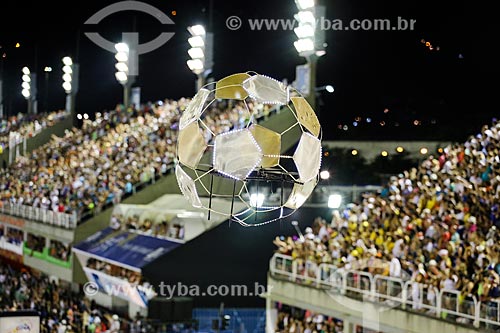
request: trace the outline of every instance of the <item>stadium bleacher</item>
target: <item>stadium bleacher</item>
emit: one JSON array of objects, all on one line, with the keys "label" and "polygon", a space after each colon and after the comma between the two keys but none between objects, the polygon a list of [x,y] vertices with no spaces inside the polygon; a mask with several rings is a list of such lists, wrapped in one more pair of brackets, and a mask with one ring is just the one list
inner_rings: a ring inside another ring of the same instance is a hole
[{"label": "stadium bleacher", "polygon": [[[64,214],[76,215],[76,219],[80,222],[99,212],[106,206],[120,202],[123,197],[132,194],[136,188],[167,172],[173,161],[175,149],[175,135],[179,116],[190,99],[182,99],[178,101],[166,101],[160,105],[146,106],[139,110],[103,113],[97,113],[95,120],[85,121],[81,130],[67,131],[63,138],[54,137],[51,142],[35,150],[28,157],[20,157],[10,166],[0,172],[1,187],[0,198],[9,213],[16,213],[10,206],[22,207],[26,206]],[[227,106],[214,104],[209,110],[204,119],[208,127],[215,133],[239,126],[236,122],[242,118],[237,116],[243,109],[237,104],[227,112],[223,112]]]},{"label": "stadium bleacher", "polygon": [[[392,305],[401,300],[403,288],[408,288],[408,297],[404,300],[412,305],[411,310],[434,316],[439,303],[442,318],[464,324],[499,325],[500,275],[500,247],[498,241],[500,222],[499,202],[500,190],[500,161],[498,153],[500,136],[500,123],[495,122],[489,126],[484,126],[479,134],[472,136],[463,144],[456,144],[446,147],[439,156],[430,156],[418,166],[390,178],[389,183],[378,193],[364,194],[359,202],[349,204],[344,208],[334,212],[332,220],[316,219],[312,228],[307,228],[303,237],[275,238],[278,255],[291,260],[280,260],[280,265],[286,271],[294,268],[297,282],[314,283],[315,279],[325,280],[326,276],[350,279],[348,283],[356,283],[359,288],[367,290],[374,288],[380,300]],[[370,276],[388,276],[387,282],[371,286]],[[330,265],[328,275],[322,266]]]},{"label": "stadium bleacher", "polygon": [[[378,193],[366,193],[358,200],[335,212],[330,222],[318,217],[302,237],[275,238],[274,243],[278,248],[271,271],[276,274],[276,267],[294,274],[294,281],[312,285],[319,280],[323,287],[347,278],[347,285],[354,284],[361,289],[374,290],[378,301],[398,306],[403,293],[408,310],[435,317],[437,313],[441,319],[478,327],[500,327],[500,246],[498,242],[500,185],[500,123],[495,122],[489,126],[484,126],[479,134],[472,136],[463,144],[454,144],[444,148],[441,154],[428,156],[419,166],[395,175]],[[2,212],[14,215],[23,207],[75,216],[77,221],[82,221],[133,194],[136,187],[146,185],[167,172],[173,160],[176,128],[180,113],[190,100],[183,99],[178,101],[167,101],[161,105],[152,104],[131,112],[122,110],[96,115],[96,119],[85,122],[81,130],[67,131],[65,138],[55,138],[48,144],[33,151],[29,158],[20,157],[10,166],[0,172]],[[237,104],[227,114],[223,106],[215,106],[205,120],[214,133],[240,126]],[[51,256],[65,260],[70,252],[66,244],[50,244]],[[30,233],[26,239],[26,247],[39,253],[44,247],[43,241]],[[1,231],[0,236],[12,243],[23,242],[24,238],[11,228]],[[4,305],[12,308],[11,288],[2,288]],[[371,286],[373,276],[388,277],[384,282]],[[114,215],[115,225],[123,226],[120,215]],[[13,271],[10,267],[0,275],[3,280]],[[62,313],[56,321],[68,320],[67,314]],[[143,222],[140,228],[146,233],[151,232]],[[126,229],[134,228],[132,220]],[[171,238],[179,238],[179,231]],[[356,297],[356,292],[347,294]]]},{"label": "stadium bleacher", "polygon": [[63,110],[46,113],[48,114],[38,114],[28,115],[20,114],[2,119],[0,119],[0,145],[2,152],[9,147],[9,144],[11,133],[19,134],[19,140],[24,140],[24,138],[30,138],[35,136],[45,128],[52,126],[56,123],[68,117],[68,113]]}]

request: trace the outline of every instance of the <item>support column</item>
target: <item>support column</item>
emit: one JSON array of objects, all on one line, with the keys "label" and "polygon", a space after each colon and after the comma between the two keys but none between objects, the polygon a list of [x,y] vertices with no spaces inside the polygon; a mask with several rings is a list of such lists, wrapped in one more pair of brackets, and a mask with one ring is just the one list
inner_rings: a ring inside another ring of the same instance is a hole
[{"label": "support column", "polygon": [[130,94],[130,86],[131,86],[128,82],[123,85],[123,103],[126,110],[129,106]]},{"label": "support column", "polygon": [[343,320],[343,333],[355,333],[354,330],[354,324],[351,322],[347,320]]},{"label": "support column", "polygon": [[268,333],[274,333],[275,329],[274,324],[272,313],[275,309],[273,309],[272,304],[273,304],[271,298],[269,291],[268,291],[265,296],[266,300],[266,325],[265,332]]},{"label": "support column", "polygon": [[316,73],[317,61],[318,57],[314,54],[311,55],[307,57],[307,61],[309,68],[309,93],[306,99],[311,106],[313,110],[316,110]]},{"label": "support column", "polygon": [[27,100],[27,111],[28,115],[31,115],[33,112],[33,101],[30,96]]},{"label": "support column", "polygon": [[204,86],[205,82],[203,73],[197,75],[196,88],[196,92],[197,92]]}]

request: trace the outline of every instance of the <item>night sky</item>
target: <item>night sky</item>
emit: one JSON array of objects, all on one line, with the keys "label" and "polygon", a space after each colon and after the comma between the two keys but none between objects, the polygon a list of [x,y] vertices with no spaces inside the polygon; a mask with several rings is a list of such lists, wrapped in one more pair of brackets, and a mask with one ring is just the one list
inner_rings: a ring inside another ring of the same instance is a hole
[{"label": "night sky", "polygon": [[[442,138],[462,140],[498,115],[497,100],[499,66],[497,52],[499,21],[493,18],[495,12],[483,2],[412,0],[350,0],[322,1],[318,3],[326,6],[326,18],[345,20],[371,18],[397,20],[397,16],[416,20],[415,31],[326,31],[327,54],[319,59],[317,86],[331,84],[336,88],[333,94],[321,93],[322,104],[320,118],[326,139],[416,139]],[[84,36],[83,32],[95,31],[110,40],[119,42],[123,31],[139,31],[141,43],[151,40],[162,31],[175,31],[174,37],[162,47],[139,58],[140,75],[137,82],[142,90],[142,101],[193,96],[195,92],[195,78],[186,65],[189,34],[185,27],[198,23],[209,24],[211,15],[215,42],[213,75],[216,80],[237,72],[250,70],[279,79],[287,78],[291,83],[295,75],[295,66],[306,62],[297,53],[293,45],[296,37],[293,31],[251,31],[246,20],[256,18],[292,18],[297,9],[293,0],[255,1],[231,1],[213,0],[213,10],[210,16],[210,0],[187,0],[181,1],[145,0],[150,4],[163,11],[174,21],[176,25],[163,25],[147,14],[132,12],[116,13],[94,27],[84,26],[84,22],[98,10],[117,1],[47,1],[2,3],[0,14],[0,53],[6,53],[6,58],[2,58],[6,111],[11,114],[26,110],[26,103],[20,93],[21,67],[28,66],[38,73],[39,110],[44,111],[45,81],[43,68],[50,65],[54,70],[49,76],[49,109],[64,108],[61,57],[70,55],[80,63],[80,88],[77,98],[77,111],[91,113],[113,108],[122,98],[122,88],[115,79],[114,55],[98,47]],[[243,27],[237,31],[226,29],[226,18],[237,14],[243,21]],[[422,43],[422,39],[432,43],[432,51]],[[352,126],[356,118],[360,119],[357,127]]]}]

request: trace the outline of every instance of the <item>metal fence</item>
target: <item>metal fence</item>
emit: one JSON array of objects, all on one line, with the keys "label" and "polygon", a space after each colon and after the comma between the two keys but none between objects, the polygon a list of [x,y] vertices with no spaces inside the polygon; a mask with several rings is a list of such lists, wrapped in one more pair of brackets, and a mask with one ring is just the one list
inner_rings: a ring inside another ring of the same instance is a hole
[{"label": "metal fence", "polygon": [[365,301],[385,303],[404,310],[455,322],[463,324],[471,324],[476,327],[500,330],[500,300],[494,299],[484,302],[479,301],[474,295],[463,295],[460,291],[443,289],[439,290],[435,287],[409,280],[380,275],[375,275],[365,271],[337,269],[334,265],[323,263],[319,265],[313,262],[293,258],[289,256],[277,253],[270,259],[270,273],[273,277],[332,291],[352,298],[361,299]]}]

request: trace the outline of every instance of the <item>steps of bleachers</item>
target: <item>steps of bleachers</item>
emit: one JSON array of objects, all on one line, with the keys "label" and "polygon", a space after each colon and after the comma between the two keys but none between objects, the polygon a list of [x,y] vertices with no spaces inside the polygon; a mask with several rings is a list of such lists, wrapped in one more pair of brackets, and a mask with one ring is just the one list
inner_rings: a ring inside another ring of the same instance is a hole
[{"label": "steps of bleachers", "polygon": [[[27,154],[39,147],[49,142],[53,135],[60,137],[63,136],[66,129],[71,129],[72,125],[72,121],[71,117],[68,117],[63,120],[58,122],[52,126],[44,129],[39,133],[35,136],[27,139],[26,146]],[[0,156],[0,165],[4,165],[4,160],[6,165],[8,164],[9,158],[9,148],[6,148]],[[21,154],[23,149],[20,149]]]}]

